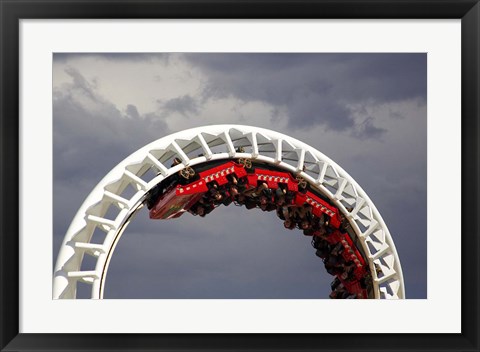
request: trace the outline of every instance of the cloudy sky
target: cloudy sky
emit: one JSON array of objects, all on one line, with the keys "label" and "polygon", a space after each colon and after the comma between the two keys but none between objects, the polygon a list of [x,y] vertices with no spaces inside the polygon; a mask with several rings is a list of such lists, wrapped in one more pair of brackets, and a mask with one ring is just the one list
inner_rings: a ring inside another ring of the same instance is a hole
[{"label": "cloudy sky", "polygon": [[[143,145],[174,132],[193,127],[212,124],[235,123],[268,128],[291,136],[311,145],[337,162],[360,184],[374,202],[389,228],[400,256],[408,298],[427,298],[427,220],[427,117],[426,98],[427,54],[243,54],[199,53],[150,54],[55,54],[53,61],[53,165],[54,232],[53,243],[54,262],[67,228],[84,199],[109,170]],[[184,214],[179,220],[150,221],[146,209],[142,210],[125,232],[112,259],[106,283],[105,298],[328,298],[332,277],[327,274],[306,237],[299,231],[287,231],[275,214],[232,206],[219,208],[204,219]],[[87,287],[79,287],[79,298],[88,296]]]}]

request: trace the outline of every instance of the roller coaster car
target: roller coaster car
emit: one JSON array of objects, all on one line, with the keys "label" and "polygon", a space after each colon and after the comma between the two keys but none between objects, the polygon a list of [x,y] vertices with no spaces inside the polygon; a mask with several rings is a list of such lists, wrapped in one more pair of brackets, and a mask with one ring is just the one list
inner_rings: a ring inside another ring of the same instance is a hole
[{"label": "roller coaster car", "polygon": [[198,174],[199,178],[195,181],[189,183],[185,185],[174,184],[166,189],[164,193],[154,202],[149,215],[151,219],[170,219],[179,217],[198,201],[202,198],[205,193],[209,190],[208,184],[214,181],[220,186],[229,182],[226,176],[234,174],[239,178],[246,176],[247,173],[243,166],[232,161],[204,170]]},{"label": "roller coaster car", "polygon": [[341,224],[341,219],[338,211],[336,207],[332,206],[308,190],[305,194],[298,192],[295,197],[295,202],[297,206],[303,206],[304,204],[308,204],[312,207],[312,211],[315,216],[321,217],[322,213],[327,214],[330,218],[330,225],[338,230]]},{"label": "roller coaster car", "polygon": [[173,186],[166,190],[164,194],[160,197],[150,210],[149,217],[152,219],[167,219],[178,218],[202,197],[205,192],[201,193],[178,194],[178,189],[182,186],[176,185],[178,186]]},{"label": "roller coaster car", "polygon": [[248,184],[252,187],[257,187],[258,182],[265,182],[270,189],[275,189],[279,188],[279,184],[285,184],[288,190],[294,192],[298,192],[298,183],[289,173],[281,172],[270,170],[265,169],[255,168],[254,172],[247,175]]},{"label": "roller coaster car", "polygon": [[348,234],[337,229],[328,235],[325,239],[330,245],[341,244],[342,248],[337,251],[343,258],[345,264],[343,273],[336,275],[336,280],[340,282],[348,293],[353,297],[359,299],[364,299],[369,298],[369,292],[368,287],[371,286],[371,277],[369,273],[368,265],[351,238]]},{"label": "roller coaster car", "polygon": [[342,249],[341,254],[345,261],[346,262],[352,262],[355,266],[354,270],[354,274],[355,278],[359,279],[365,275],[367,266],[365,261],[353,242],[349,235],[341,232],[338,230],[337,229],[326,238],[326,241],[333,245],[336,244],[341,243]]}]

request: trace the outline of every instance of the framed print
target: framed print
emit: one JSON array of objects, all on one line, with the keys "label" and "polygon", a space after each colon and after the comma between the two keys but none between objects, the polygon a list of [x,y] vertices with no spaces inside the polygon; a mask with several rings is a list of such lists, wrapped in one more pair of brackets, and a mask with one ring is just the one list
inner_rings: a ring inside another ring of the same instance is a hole
[{"label": "framed print", "polygon": [[98,2],[1,1],[2,27],[1,56],[2,77],[1,346],[2,350],[210,350],[478,350],[478,189],[479,5],[477,1],[326,2],[320,1],[296,2]]}]

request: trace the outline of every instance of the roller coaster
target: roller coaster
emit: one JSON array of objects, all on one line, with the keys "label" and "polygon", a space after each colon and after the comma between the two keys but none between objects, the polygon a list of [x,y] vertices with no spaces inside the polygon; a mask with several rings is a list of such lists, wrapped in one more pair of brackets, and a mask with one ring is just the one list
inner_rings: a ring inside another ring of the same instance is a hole
[{"label": "roller coaster", "polygon": [[[92,298],[102,298],[108,265],[116,244],[135,214],[146,205],[150,218],[154,220],[179,219],[185,212],[195,216],[205,217],[218,207],[232,205],[269,212],[274,210],[286,229],[302,231],[305,236],[311,237],[311,243],[328,273],[334,277],[329,297],[337,299],[404,298],[404,286],[400,262],[388,230],[376,208],[356,182],[337,165],[318,151],[290,137],[271,131],[248,126],[220,125],[186,130],[151,143],[130,156],[114,168],[95,188],[79,210],[66,234],[58,257],[53,280],[54,298],[75,298],[77,282],[92,284]],[[95,270],[82,270],[82,261],[85,254],[97,259]],[[103,243],[92,243],[92,233],[99,229],[106,234]],[[124,190],[131,186],[136,193],[129,199],[123,197]],[[119,211],[113,219],[107,219],[106,215],[111,206]],[[149,170],[155,170],[155,176],[150,181],[146,175]]]}]

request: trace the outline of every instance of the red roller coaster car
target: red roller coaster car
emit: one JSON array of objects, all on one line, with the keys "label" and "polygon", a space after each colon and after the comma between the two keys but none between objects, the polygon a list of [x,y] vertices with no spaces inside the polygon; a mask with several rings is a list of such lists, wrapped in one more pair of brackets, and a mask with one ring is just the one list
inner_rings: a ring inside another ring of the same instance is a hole
[{"label": "red roller coaster car", "polygon": [[168,188],[162,196],[158,199],[150,210],[150,219],[170,219],[179,217],[200,199],[209,189],[208,184],[215,182],[221,186],[228,183],[227,175],[234,175],[238,178],[243,178],[248,175],[243,166],[231,161],[211,168],[199,173],[199,179],[185,185],[173,185]]}]

